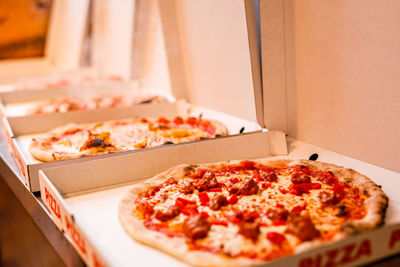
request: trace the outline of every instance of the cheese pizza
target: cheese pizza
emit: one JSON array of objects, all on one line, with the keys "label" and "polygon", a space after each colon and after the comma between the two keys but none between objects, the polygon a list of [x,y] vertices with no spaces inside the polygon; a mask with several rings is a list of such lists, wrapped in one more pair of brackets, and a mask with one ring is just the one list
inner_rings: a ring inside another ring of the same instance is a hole
[{"label": "cheese pizza", "polygon": [[115,152],[133,150],[172,144],[194,141],[228,135],[227,128],[221,123],[217,121],[191,117],[186,119],[180,117],[176,117],[171,119],[161,117],[159,118],[140,118],[80,124],[68,124],[39,135],[32,139],[29,150],[33,157],[37,159],[45,162],[58,160],[69,159]]}]

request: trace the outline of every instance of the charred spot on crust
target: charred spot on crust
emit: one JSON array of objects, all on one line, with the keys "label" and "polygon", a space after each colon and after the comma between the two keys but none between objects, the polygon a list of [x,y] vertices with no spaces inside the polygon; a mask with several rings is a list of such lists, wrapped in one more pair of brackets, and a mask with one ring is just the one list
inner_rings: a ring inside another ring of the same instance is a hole
[{"label": "charred spot on crust", "polygon": [[342,205],[338,206],[339,211],[337,215],[339,217],[343,217],[347,215],[348,213],[346,209],[347,209],[346,206]]},{"label": "charred spot on crust", "polygon": [[352,178],[348,177],[347,177],[344,179],[346,183],[350,183],[354,180]]},{"label": "charred spot on crust", "polygon": [[239,132],[239,133],[243,133],[245,129],[245,127],[242,127]]},{"label": "charred spot on crust", "polygon": [[147,104],[152,102],[152,100],[150,99],[142,101],[138,104]]},{"label": "charred spot on crust", "polygon": [[363,194],[367,196],[369,195],[368,191],[364,189],[363,188],[362,194]]},{"label": "charred spot on crust", "polygon": [[174,144],[174,143],[170,141],[165,141],[167,142],[163,143],[163,145],[167,145]]},{"label": "charred spot on crust", "polygon": [[139,104],[147,104],[153,102],[155,98],[153,98],[155,97],[151,98],[141,101]]},{"label": "charred spot on crust", "polygon": [[168,130],[172,128],[171,127],[167,125],[159,123],[150,123],[149,126],[149,130],[152,131],[164,130]]},{"label": "charred spot on crust", "polygon": [[107,143],[106,144],[105,140],[97,138],[95,138],[88,141],[87,146],[88,148],[93,147],[107,147],[111,145]]},{"label": "charred spot on crust", "polygon": [[95,134],[89,133],[89,138],[88,138],[80,149],[80,151],[95,147],[103,148],[110,147],[114,147],[109,143],[110,137],[110,133],[108,132],[101,132],[103,133]]},{"label": "charred spot on crust", "polygon": [[197,169],[197,165],[187,165],[183,170],[185,174],[194,173]]},{"label": "charred spot on crust", "polygon": [[215,137],[221,137],[221,135],[220,134],[216,134]]}]

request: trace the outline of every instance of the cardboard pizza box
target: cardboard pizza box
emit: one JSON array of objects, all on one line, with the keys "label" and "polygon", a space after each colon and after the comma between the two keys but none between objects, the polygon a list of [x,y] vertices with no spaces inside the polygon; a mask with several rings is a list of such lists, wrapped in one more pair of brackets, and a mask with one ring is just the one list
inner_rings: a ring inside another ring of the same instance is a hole
[{"label": "cardboard pizza box", "polygon": [[[37,160],[30,154],[29,149],[30,143],[33,137],[62,125],[70,123],[81,123],[123,119],[138,117],[172,117],[179,116],[183,117],[194,116],[201,116],[206,119],[209,118],[216,119],[224,123],[228,128],[229,134],[228,138],[245,133],[256,138],[262,129],[257,123],[241,119],[230,115],[200,107],[189,105],[184,101],[178,101],[174,103],[166,103],[146,104],[129,107],[96,109],[98,110],[75,111],[64,113],[9,117],[6,119],[7,126],[7,136],[11,137],[12,150],[22,174],[29,189],[33,192],[39,191],[38,170],[44,168],[101,158],[110,157],[126,153],[146,153],[149,149],[112,153],[103,155],[93,156],[76,159],[61,160],[52,162],[42,162]],[[275,147],[273,152],[281,154],[286,152],[286,143],[281,141],[285,138],[280,134],[271,134],[271,138],[281,138],[280,147]],[[269,136],[265,135],[266,141],[268,141]]]},{"label": "cardboard pizza box", "polygon": [[31,90],[21,90],[6,92],[0,92],[0,115],[7,117],[28,116],[28,110],[44,102],[60,98],[77,98],[88,99],[103,96],[110,96],[131,97],[149,95],[147,96],[156,95],[164,96],[169,101],[174,101],[175,99],[166,92],[153,90],[140,90],[136,82],[128,83],[129,82],[108,83],[103,80],[99,80],[99,82],[91,84],[73,85],[51,88]]},{"label": "cardboard pizza box", "polygon": [[182,164],[217,162],[234,159],[272,158],[304,159],[317,152],[319,160],[352,168],[368,176],[381,186],[390,199],[384,226],[372,231],[352,236],[342,240],[324,245],[297,255],[281,258],[270,263],[274,266],[326,266],[330,264],[345,266],[355,266],[400,252],[400,197],[396,191],[400,184],[400,174],[293,139],[289,139],[289,155],[272,157],[270,145],[265,136],[269,132],[259,133],[256,137],[248,135],[217,139],[168,148],[163,148],[142,154],[132,154],[56,167],[39,171],[41,191],[41,196],[58,228],[68,236],[82,258],[90,266],[95,266],[94,259],[106,266],[129,266],[134,262],[139,265],[186,266],[182,262],[157,250],[133,240],[124,230],[118,219],[118,204],[132,185],[163,171],[172,166]]},{"label": "cardboard pizza box", "polygon": [[[157,165],[143,165],[144,169],[135,169],[139,174],[128,168],[125,173],[120,175],[119,171],[124,172],[125,160],[134,162],[144,160],[152,154],[144,154],[140,157],[134,154],[74,164],[73,171],[65,166],[40,171],[41,196],[52,214],[54,222],[67,234],[76,236],[71,240],[88,265],[93,265],[93,255],[107,265],[124,266],[124,259],[145,264],[153,264],[180,265],[180,262],[162,253],[132,241],[125,233],[118,222],[116,207],[123,194],[131,184],[151,176],[160,171],[152,166],[167,167],[177,163],[204,162],[223,160],[227,155],[230,159],[259,157],[257,150],[249,152],[241,146],[242,142],[227,145],[225,141],[235,139],[223,138],[179,147],[180,152],[169,148],[162,148],[153,154],[157,161]],[[246,11],[234,17],[246,15],[249,55],[242,50],[240,57],[245,54],[251,58],[247,67],[252,68],[251,75],[257,122],[264,130],[265,137],[287,133],[293,136],[306,139],[311,143],[316,141],[324,147],[330,147],[320,130],[316,133],[320,135],[316,140],[313,130],[314,125],[319,129],[329,124],[329,119],[322,120],[311,116],[313,124],[306,120],[303,113],[307,108],[307,104],[313,106],[323,96],[306,91],[313,101],[298,96],[305,88],[298,89],[293,84],[293,53],[290,41],[290,16],[292,11],[285,0],[260,1],[262,30],[261,36],[257,36],[254,10],[248,7],[251,1],[245,1]],[[370,177],[383,188],[384,192],[389,196],[389,204],[386,221],[384,227],[320,247],[304,253],[273,262],[274,266],[316,266],[335,265],[352,266],[362,264],[400,252],[400,206],[397,191],[400,174],[365,162],[378,163],[363,155],[352,158],[303,142],[291,139],[287,159],[308,158],[311,154],[318,153],[319,160],[352,168]],[[170,49],[176,36],[183,37],[169,28],[165,29],[166,43],[171,42],[167,47],[174,90],[181,94],[185,94],[185,90],[178,89],[188,87],[191,102],[202,104],[208,91],[197,84],[204,85],[204,80],[197,80],[200,76],[191,77],[193,84],[187,84],[179,78],[185,70],[179,50],[183,48],[178,46]],[[209,46],[212,40],[194,36],[203,28],[196,28],[201,21],[192,10],[204,10],[208,3],[204,2],[193,7],[187,4],[178,7],[188,12],[186,16],[188,30],[185,44],[195,51],[202,51],[202,47],[206,47],[208,53],[216,53]],[[215,89],[223,86],[232,73],[224,70],[215,80],[215,66],[221,68],[221,62],[192,53],[194,58],[193,67],[198,75],[202,74]],[[169,25],[176,25],[175,6],[161,4],[163,20]],[[215,108],[218,104],[225,112],[231,108],[222,102],[224,94],[219,94],[220,98],[211,100],[209,108]],[[262,157],[271,157],[273,148],[277,144],[282,144],[279,139],[268,143],[269,148],[264,150]],[[232,39],[223,40],[219,51],[225,56],[223,49],[231,52],[228,48]],[[331,114],[328,105],[318,110],[328,118]],[[126,251],[116,251],[109,245],[118,242]],[[261,70],[257,43],[261,38],[262,66]],[[341,114],[333,117],[340,119],[346,126],[346,118]],[[344,131],[356,132],[356,127],[347,126]],[[339,148],[345,154],[351,155],[343,144]],[[191,154],[194,150],[192,145],[199,145],[199,153]],[[239,155],[230,151],[237,148],[243,149]],[[210,153],[221,150],[225,152],[223,156]],[[234,23],[227,17],[220,16],[228,23]],[[82,253],[89,250],[81,244],[86,244],[90,249],[90,253]],[[327,133],[327,140],[332,138],[332,133]],[[261,138],[259,142],[264,146],[265,139]],[[113,178],[109,177],[110,172],[117,175]],[[214,28],[219,28],[219,24],[209,30],[213,33]],[[114,168],[100,167],[105,165],[114,166]],[[206,145],[216,142],[211,148]],[[74,224],[70,223],[69,218],[73,218]],[[179,158],[181,154],[185,155],[184,159]],[[105,224],[109,230],[104,232]],[[173,14],[165,18],[164,14]],[[92,227],[98,223],[99,228]],[[302,106],[302,110],[298,110],[298,106]],[[237,115],[237,110],[232,112]]]},{"label": "cardboard pizza box", "polygon": [[[257,138],[258,133],[264,131],[269,128],[269,132],[264,138],[279,140],[271,143],[272,154],[283,154],[287,152],[285,136],[283,131],[275,131],[274,127],[267,127],[273,122],[274,113],[268,112],[268,122],[259,114],[263,114],[262,92],[259,69],[255,63],[258,59],[254,47],[241,57],[246,63],[243,67],[248,68],[244,75],[243,88],[239,91],[229,83],[230,88],[237,90],[233,93],[226,94],[227,86],[222,83],[224,76],[220,80],[216,91],[215,87],[202,89],[202,101],[196,98],[190,97],[194,89],[183,86],[175,86],[183,76],[173,71],[176,62],[180,59],[180,55],[171,55],[172,44],[167,41],[166,49],[169,56],[172,86],[171,91],[176,98],[183,97],[188,101],[189,116],[202,116],[207,119],[217,119],[227,125],[230,135],[245,133],[253,134]],[[161,116],[168,116],[168,112],[160,104],[157,109],[157,105],[152,105],[152,112],[146,105],[128,108],[104,109],[70,112],[62,114],[45,114],[30,116],[20,116],[8,117],[11,130],[10,136],[14,138],[12,142],[16,156],[29,188],[33,191],[38,191],[37,169],[63,164],[67,164],[80,160],[67,160],[58,162],[44,163],[35,161],[29,154],[29,141],[33,136],[69,122],[103,121],[109,119],[127,118],[133,109],[142,116],[154,114]],[[20,98],[17,91],[15,94],[4,95],[4,98],[10,102]],[[39,92],[29,92],[28,97],[34,99],[41,97]],[[163,23],[176,18],[173,16],[163,16]],[[168,30],[164,36],[172,36],[180,33]],[[253,25],[244,25],[245,29],[249,28],[249,32],[254,32]],[[242,39],[241,43],[250,48],[247,39]],[[67,89],[59,89],[52,94],[64,93]],[[118,153],[109,154],[98,157],[111,157]],[[90,157],[81,160],[92,160],[96,157]],[[186,111],[179,110],[178,115]],[[145,153],[145,149],[139,153]]]},{"label": "cardboard pizza box", "polygon": [[[29,152],[29,147],[31,139],[36,135],[47,131],[68,123],[80,123],[122,119],[138,116],[156,117],[160,114],[165,114],[165,116],[174,116],[178,114],[185,117],[185,110],[183,102],[178,102],[174,103],[170,103],[148,104],[130,107],[118,108],[113,108],[98,110],[77,111],[65,113],[36,115],[11,117],[5,119],[5,125],[9,126],[4,130],[7,132],[6,136],[11,137],[11,141],[12,151],[27,185],[29,189],[33,192],[39,191],[38,173],[37,172],[39,168],[61,165],[70,162],[90,160],[92,157],[51,162],[42,162],[33,158]],[[112,156],[116,153],[96,156],[93,157],[107,157]]]}]

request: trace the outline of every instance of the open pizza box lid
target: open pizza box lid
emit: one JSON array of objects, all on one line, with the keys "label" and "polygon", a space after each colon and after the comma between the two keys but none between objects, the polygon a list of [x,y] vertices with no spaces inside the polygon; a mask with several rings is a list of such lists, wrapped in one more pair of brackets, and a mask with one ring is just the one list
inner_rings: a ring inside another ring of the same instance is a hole
[{"label": "open pizza box lid", "polygon": [[[216,14],[213,18],[221,21],[221,25],[214,34],[230,31],[229,36],[234,38],[240,45],[233,50],[225,51],[224,46],[215,41],[208,44],[207,60],[199,58],[195,65],[201,65],[196,72],[201,76],[197,78],[205,82],[199,86],[182,86],[183,80],[188,77],[176,71],[183,57],[182,53],[173,53],[173,45],[170,40],[165,40],[165,57],[168,57],[168,69],[170,73],[171,88],[173,95],[177,98],[186,98],[190,104],[189,116],[197,116],[203,115],[207,118],[216,119],[226,123],[231,135],[242,133],[254,133],[255,137],[261,130],[270,144],[270,148],[273,154],[287,154],[286,134],[282,131],[266,131],[263,116],[259,116],[264,110],[261,98],[263,94],[260,81],[258,54],[254,41],[249,42],[248,32],[254,34],[254,14],[246,15],[244,6],[240,5],[239,19],[232,17],[229,21],[221,20]],[[179,100],[176,104],[165,104],[166,109],[163,114],[163,105],[153,105],[153,113],[148,106],[125,108],[94,110],[71,112],[63,114],[46,114],[30,116],[8,117],[11,132],[9,136],[14,137],[13,141],[15,154],[18,162],[24,162],[20,167],[25,175],[29,186],[32,191],[39,191],[37,178],[32,181],[31,176],[37,177],[37,170],[46,167],[62,164],[66,164],[74,161],[66,161],[38,164],[32,161],[28,151],[29,143],[18,140],[20,136],[43,132],[69,122],[85,122],[111,119],[126,118],[128,114],[137,114],[144,115],[161,114],[166,117],[171,109],[179,110],[179,114],[183,113]],[[168,12],[168,6],[160,4],[160,14],[162,25],[172,23],[177,19],[176,12]],[[4,94],[9,101],[26,97],[33,99],[41,97],[39,92],[29,92],[25,94],[18,92],[14,94]],[[166,27],[163,35],[166,39],[183,34],[176,31],[179,27]],[[226,58],[233,58],[236,53],[237,62],[224,62],[221,57],[213,57],[213,54],[222,54]],[[220,70],[217,75],[205,79],[208,75],[210,66]],[[65,93],[69,88],[57,88],[52,94]],[[240,35],[233,32],[240,27]],[[207,12],[207,8],[203,7],[202,13]],[[108,61],[102,64],[110,65]],[[274,113],[267,116],[273,117]],[[201,48],[195,46],[196,50]],[[202,36],[206,40],[210,39]]]}]

